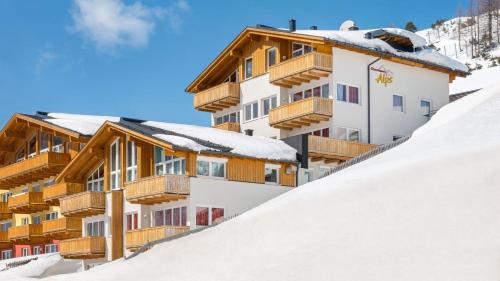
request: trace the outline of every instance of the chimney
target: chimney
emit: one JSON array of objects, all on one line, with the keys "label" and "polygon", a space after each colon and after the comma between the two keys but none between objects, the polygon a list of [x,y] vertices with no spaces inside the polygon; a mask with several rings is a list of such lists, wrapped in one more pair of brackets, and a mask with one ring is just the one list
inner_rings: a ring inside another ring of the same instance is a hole
[{"label": "chimney", "polygon": [[310,26],[310,30],[317,30],[318,27],[314,25],[312,26]]},{"label": "chimney", "polygon": [[245,135],[249,136],[253,136],[253,130],[251,129],[246,129],[245,131],[244,129]]},{"label": "chimney", "polygon": [[294,19],[290,19],[289,22],[289,31],[292,32],[296,31],[296,20]]}]

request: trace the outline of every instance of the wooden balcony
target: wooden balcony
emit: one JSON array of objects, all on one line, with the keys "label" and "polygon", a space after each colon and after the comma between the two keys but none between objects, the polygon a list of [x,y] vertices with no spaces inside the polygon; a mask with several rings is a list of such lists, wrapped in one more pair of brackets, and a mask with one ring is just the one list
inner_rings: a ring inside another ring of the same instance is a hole
[{"label": "wooden balcony", "polygon": [[9,248],[12,246],[12,243],[8,237],[8,232],[6,231],[0,231],[0,249],[4,249]]},{"label": "wooden balcony", "polygon": [[71,159],[70,154],[62,153],[48,152],[36,156],[32,158],[6,166],[0,168],[0,189],[9,189],[29,182],[33,182],[54,176],[61,172],[64,167],[69,163]]},{"label": "wooden balcony", "polygon": [[11,212],[16,213],[21,213],[26,214],[38,212],[50,209],[48,205],[43,201],[43,192],[27,192],[21,194],[15,195],[9,198],[8,203],[8,207]]},{"label": "wooden balcony", "polygon": [[64,217],[66,218],[62,218],[53,220],[42,221],[42,231],[44,236],[55,240],[59,240],[73,238],[82,237],[82,219],[80,218]]},{"label": "wooden balcony", "polygon": [[189,231],[190,228],[186,226],[161,226],[159,227],[154,227],[142,229],[127,231],[125,239],[126,243],[126,248],[132,251],[136,250],[147,243],[165,238],[179,234]]},{"label": "wooden balcony", "polygon": [[289,88],[293,86],[298,86],[304,83],[308,83],[312,80],[318,80],[322,77],[327,77],[332,71],[332,66],[333,60],[331,55],[313,52],[287,60],[272,66],[269,69],[269,79],[270,83],[279,86]]},{"label": "wooden balcony", "polygon": [[240,100],[240,88],[239,83],[231,82],[227,82],[222,84],[221,84],[200,92],[194,95],[194,105],[195,109],[199,111],[214,112],[239,104]]},{"label": "wooden balcony", "polygon": [[188,176],[182,175],[168,175],[155,176],[144,178],[131,182],[125,183],[126,195],[126,200],[135,204],[143,204],[150,205],[184,199],[190,194],[190,180]]},{"label": "wooden balcony", "polygon": [[12,219],[12,211],[10,211],[8,207],[8,203],[6,202],[0,202],[0,220]]},{"label": "wooden balcony", "polygon": [[48,205],[55,206],[59,205],[59,199],[66,196],[82,192],[84,189],[84,185],[76,183],[60,183],[53,185],[43,188],[43,199]]},{"label": "wooden balcony", "polygon": [[269,114],[269,123],[271,127],[282,129],[290,130],[304,126],[308,126],[314,123],[318,123],[322,121],[327,121],[333,116],[333,100],[319,97],[311,97],[286,104],[273,109],[272,108]]},{"label": "wooden balcony", "polygon": [[101,258],[105,257],[106,249],[106,241],[105,237],[81,237],[83,238],[78,238],[60,241],[60,253],[63,258],[68,259],[90,259]]},{"label": "wooden balcony", "polygon": [[240,123],[234,122],[226,122],[218,125],[214,125],[213,128],[221,129],[229,131],[237,132],[239,133],[241,132]]},{"label": "wooden balcony", "polygon": [[308,136],[308,155],[313,161],[317,161],[324,160],[328,162],[345,161],[353,158],[376,148],[377,146],[373,144],[366,144],[355,142],[348,141],[316,136]]},{"label": "wooden balcony", "polygon": [[67,217],[84,217],[96,215],[100,214],[104,214],[105,210],[105,192],[97,192],[87,191],[85,192],[79,193],[67,196],[60,199],[61,214]]},{"label": "wooden balcony", "polygon": [[42,224],[26,224],[28,225],[23,225],[15,227],[8,228],[8,238],[15,244],[35,244],[42,243],[49,240],[43,237],[42,228]]}]

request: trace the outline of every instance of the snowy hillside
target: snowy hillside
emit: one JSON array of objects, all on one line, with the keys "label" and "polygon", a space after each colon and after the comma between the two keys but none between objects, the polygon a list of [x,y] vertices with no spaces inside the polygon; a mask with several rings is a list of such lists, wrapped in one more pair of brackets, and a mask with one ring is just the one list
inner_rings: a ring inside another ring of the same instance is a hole
[{"label": "snowy hillside", "polygon": [[50,277],[46,280],[121,280],[218,280],[353,280],[414,281],[433,280],[500,280],[498,262],[500,258],[500,204],[500,182],[498,162],[500,151],[500,85],[466,97],[443,108],[407,142],[385,153],[333,175],[300,187],[214,228],[157,246],[148,252],[126,261],[118,261],[97,267],[87,272]]}]

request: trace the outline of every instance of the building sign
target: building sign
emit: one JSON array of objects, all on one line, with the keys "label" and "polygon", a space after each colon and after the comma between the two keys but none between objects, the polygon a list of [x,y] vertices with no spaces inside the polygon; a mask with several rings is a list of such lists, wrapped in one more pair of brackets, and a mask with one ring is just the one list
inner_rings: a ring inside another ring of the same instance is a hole
[{"label": "building sign", "polygon": [[371,70],[372,70],[379,73],[376,76],[375,81],[380,84],[383,84],[386,88],[387,86],[387,85],[392,83],[393,81],[393,73],[389,70],[387,69],[383,66],[382,66],[378,68],[372,67]]}]

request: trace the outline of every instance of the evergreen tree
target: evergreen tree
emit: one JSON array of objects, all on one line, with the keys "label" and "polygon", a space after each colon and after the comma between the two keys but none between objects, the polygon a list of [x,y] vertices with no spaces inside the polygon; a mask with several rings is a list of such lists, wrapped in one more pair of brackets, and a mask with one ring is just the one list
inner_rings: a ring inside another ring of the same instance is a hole
[{"label": "evergreen tree", "polygon": [[408,21],[405,26],[405,29],[412,32],[416,32],[417,31],[417,27],[416,26],[412,21]]}]

